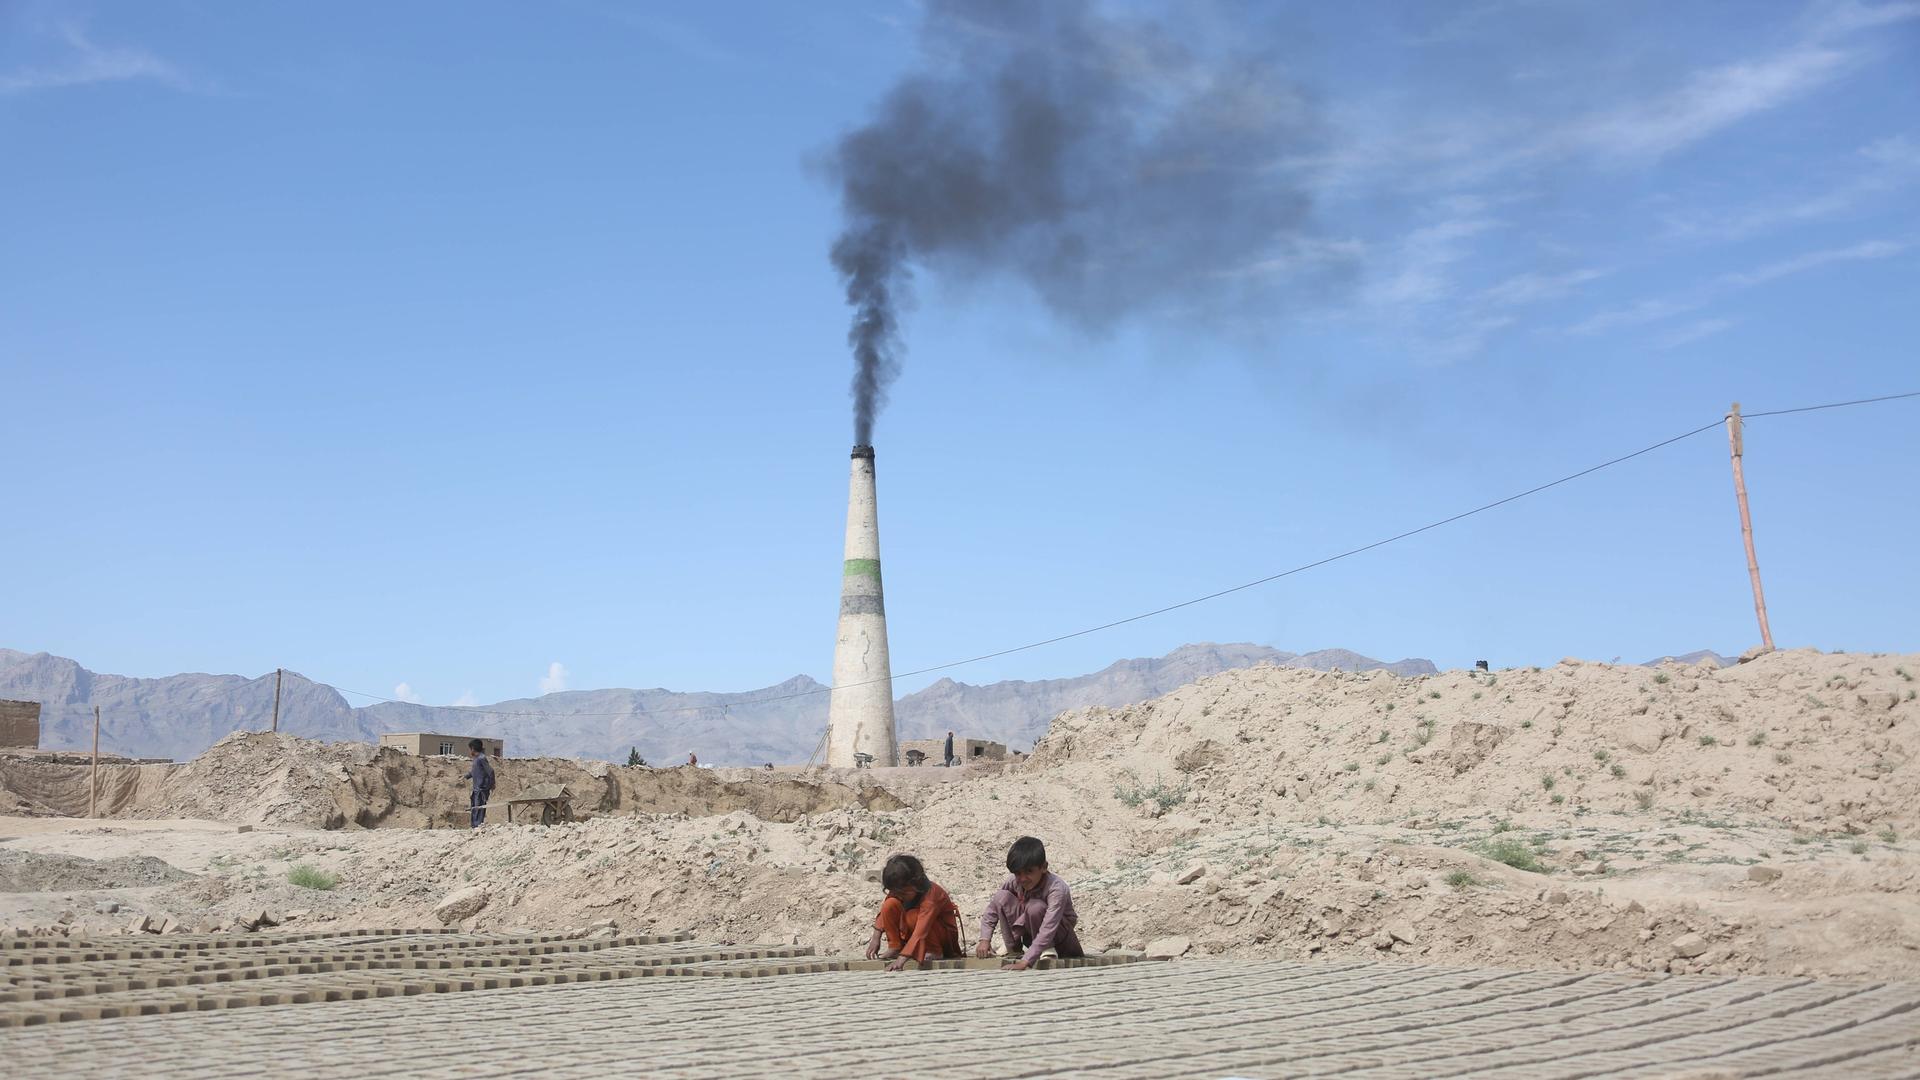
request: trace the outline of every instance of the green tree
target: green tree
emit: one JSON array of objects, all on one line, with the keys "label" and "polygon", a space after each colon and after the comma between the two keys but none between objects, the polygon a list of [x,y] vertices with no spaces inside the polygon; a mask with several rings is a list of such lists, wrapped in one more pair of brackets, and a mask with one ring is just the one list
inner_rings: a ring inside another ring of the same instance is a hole
[{"label": "green tree", "polygon": [[647,762],[638,752],[636,747],[631,747],[627,761],[627,766],[646,766]]}]

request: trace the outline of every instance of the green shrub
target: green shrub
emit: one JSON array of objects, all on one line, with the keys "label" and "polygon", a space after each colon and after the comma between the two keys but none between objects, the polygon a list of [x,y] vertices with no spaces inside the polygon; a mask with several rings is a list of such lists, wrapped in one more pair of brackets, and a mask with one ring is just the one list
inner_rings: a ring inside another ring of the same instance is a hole
[{"label": "green shrub", "polygon": [[1868,850],[1868,845],[1866,841],[1862,840],[1856,840],[1851,843],[1850,848],[1851,852],[1856,855],[1865,855]]},{"label": "green shrub", "polygon": [[1610,766],[1610,774],[1617,779],[1621,779],[1626,777],[1627,771],[1623,764],[1615,763]]},{"label": "green shrub", "polygon": [[1170,808],[1183,804],[1187,799],[1187,789],[1183,787],[1173,787],[1165,784],[1157,774],[1152,785],[1145,785],[1136,777],[1130,775],[1128,780],[1116,786],[1114,794],[1121,803],[1129,807],[1136,807],[1150,800],[1157,802],[1162,808]]},{"label": "green shrub", "polygon": [[323,891],[332,890],[338,884],[338,877],[334,875],[305,864],[296,864],[288,871],[288,881],[294,886]]},{"label": "green shrub", "polygon": [[1650,809],[1654,801],[1654,795],[1652,791],[1648,790],[1641,790],[1634,793],[1634,799],[1638,808],[1643,810]]},{"label": "green shrub", "polygon": [[1343,771],[1350,773],[1357,772],[1362,767],[1356,762],[1350,762],[1343,765]]},{"label": "green shrub", "polygon": [[1602,749],[1596,749],[1593,753],[1593,757],[1596,762],[1605,763],[1609,760],[1610,756],[1609,751]]},{"label": "green shrub", "polygon": [[1543,773],[1540,779],[1541,786],[1544,790],[1551,791],[1555,785],[1555,778],[1549,773]]},{"label": "green shrub", "polygon": [[1757,747],[1764,745],[1767,737],[1765,731],[1758,731],[1751,733],[1747,740],[1748,746]]},{"label": "green shrub", "polygon": [[1482,883],[1469,872],[1463,869],[1458,869],[1447,874],[1444,880],[1447,885],[1456,889],[1461,889],[1478,886]]},{"label": "green shrub", "polygon": [[1554,805],[1560,805],[1564,803],[1566,797],[1562,794],[1556,793],[1551,796],[1550,803]]},{"label": "green shrub", "polygon": [[1658,684],[1667,684],[1670,680],[1670,675],[1664,673],[1657,673],[1654,677],[1654,682]]},{"label": "green shrub", "polygon": [[1489,859],[1526,872],[1543,873],[1547,870],[1546,865],[1540,861],[1533,848],[1514,838],[1495,838],[1484,842],[1479,849],[1479,853]]},{"label": "green shrub", "polygon": [[1716,737],[1710,734],[1698,736],[1698,744],[1702,747],[1711,747],[1717,745],[1718,741]]}]

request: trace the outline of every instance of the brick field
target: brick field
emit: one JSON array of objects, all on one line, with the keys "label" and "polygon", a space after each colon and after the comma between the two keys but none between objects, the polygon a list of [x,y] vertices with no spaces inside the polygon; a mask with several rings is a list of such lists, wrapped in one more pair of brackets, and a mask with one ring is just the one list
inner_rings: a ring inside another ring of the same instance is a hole
[{"label": "brick field", "polygon": [[1110,960],[1013,975],[971,962],[936,971],[882,974],[872,962],[813,956],[804,948],[714,946],[671,936],[473,935],[412,931],[383,934],[20,940],[6,944],[0,1040],[12,1076],[234,1077],[296,1072],[309,1080],[371,1076],[900,1076],[1011,1077],[1063,1072],[1111,1077],[1279,1077],[1338,1074],[1362,1079],[1439,1077],[1920,1077],[1920,984],[1500,971],[1379,964]]}]

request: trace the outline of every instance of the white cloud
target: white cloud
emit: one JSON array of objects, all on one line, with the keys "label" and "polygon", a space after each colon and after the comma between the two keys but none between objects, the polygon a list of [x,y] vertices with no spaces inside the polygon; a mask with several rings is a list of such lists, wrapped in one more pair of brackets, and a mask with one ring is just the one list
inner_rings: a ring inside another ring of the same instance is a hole
[{"label": "white cloud", "polygon": [[139,48],[96,45],[80,27],[70,25],[63,29],[62,36],[68,47],[68,54],[52,64],[23,68],[0,74],[0,95],[16,94],[101,83],[147,79],[180,89],[187,88],[187,81],[175,67],[151,53]]},{"label": "white cloud", "polygon": [[1738,211],[1667,215],[1665,222],[1670,234],[1683,239],[1737,240],[1777,229],[1845,216],[1882,195],[1908,188],[1920,181],[1920,141],[1903,134],[1877,140],[1857,151],[1853,175],[1833,184],[1828,190],[1788,201],[1751,205]]},{"label": "white cloud", "polygon": [[543,693],[552,693],[567,690],[570,674],[567,668],[559,661],[550,662],[547,673],[540,681],[540,688]]},{"label": "white cloud", "polygon": [[465,691],[454,701],[451,704],[456,707],[472,707],[481,704],[470,689]]},{"label": "white cloud", "polygon": [[1606,276],[1610,271],[1594,268],[1587,268],[1559,274],[1528,273],[1509,278],[1485,290],[1480,298],[1488,304],[1501,307],[1523,306],[1565,296],[1582,284]]},{"label": "white cloud", "polygon": [[1628,306],[1597,313],[1568,328],[1568,335],[1588,335],[1607,330],[1659,322],[1697,310],[1725,296],[1794,275],[1836,263],[1888,258],[1908,251],[1911,245],[1885,240],[1873,240],[1842,248],[1813,251],[1762,265],[1751,270],[1724,274],[1705,285],[1685,294],[1647,299]]},{"label": "white cloud", "polygon": [[1575,122],[1560,137],[1568,149],[1588,151],[1606,157],[1642,160],[1660,157],[1708,137],[1755,114],[1777,108],[1829,82],[1844,71],[1857,56],[1852,52],[1820,45],[1803,45],[1766,58],[1709,69],[1695,74],[1685,85],[1666,95],[1631,104]]},{"label": "white cloud", "polygon": [[409,703],[418,703],[420,699],[418,693],[406,682],[401,682],[393,688],[392,696],[396,700]]},{"label": "white cloud", "polygon": [[1696,321],[1679,328],[1659,339],[1656,344],[1663,349],[1672,349],[1718,334],[1735,325],[1734,320],[1723,318],[1709,318]]},{"label": "white cloud", "polygon": [[1747,288],[1834,263],[1888,258],[1907,250],[1907,245],[1890,241],[1877,240],[1856,244],[1849,247],[1810,252],[1764,265],[1749,271],[1727,274],[1718,280],[1727,288]]}]

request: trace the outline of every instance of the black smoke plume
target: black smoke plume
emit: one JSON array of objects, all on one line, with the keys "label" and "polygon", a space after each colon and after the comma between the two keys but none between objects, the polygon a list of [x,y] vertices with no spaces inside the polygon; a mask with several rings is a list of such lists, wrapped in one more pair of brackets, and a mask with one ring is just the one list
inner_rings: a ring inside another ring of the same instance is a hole
[{"label": "black smoke plume", "polygon": [[921,32],[923,62],[888,92],[869,123],[841,137],[827,161],[841,192],[846,224],[830,252],[854,311],[849,339],[855,358],[855,442],[867,445],[903,350],[898,317],[915,266],[952,276],[1007,275],[1023,282],[1054,312],[1088,332],[1107,330],[1124,317],[1157,313],[1204,320],[1235,315],[1291,262],[1304,238],[1309,201],[1281,166],[1316,140],[1313,109],[1270,56],[1196,44],[1189,14],[1206,9],[1179,4],[1171,8],[1186,36],[1159,23],[1110,16],[1084,0],[930,0]]}]

